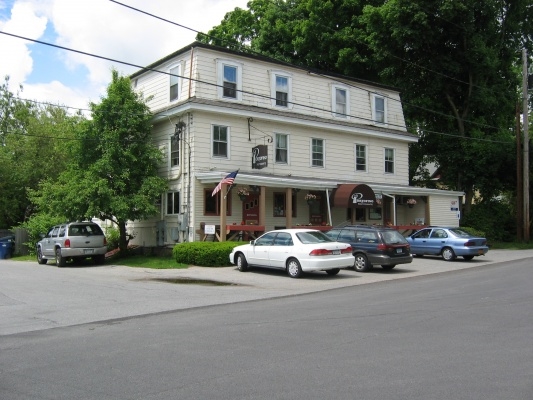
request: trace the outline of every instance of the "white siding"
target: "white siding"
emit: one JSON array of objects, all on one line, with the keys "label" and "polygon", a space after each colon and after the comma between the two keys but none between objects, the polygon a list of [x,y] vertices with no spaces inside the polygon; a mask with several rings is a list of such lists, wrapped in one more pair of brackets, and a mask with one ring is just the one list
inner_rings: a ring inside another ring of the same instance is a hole
[{"label": "white siding", "polygon": [[430,220],[431,225],[440,225],[456,227],[459,226],[458,211],[451,211],[451,200],[457,200],[457,197],[448,196],[444,196],[434,195],[429,198],[429,202]]}]

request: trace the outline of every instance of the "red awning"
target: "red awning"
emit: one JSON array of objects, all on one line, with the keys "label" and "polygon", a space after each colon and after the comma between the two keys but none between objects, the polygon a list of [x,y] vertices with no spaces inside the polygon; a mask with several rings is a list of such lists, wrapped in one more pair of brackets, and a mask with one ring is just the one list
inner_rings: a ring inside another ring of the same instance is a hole
[{"label": "red awning", "polygon": [[373,208],[377,206],[376,201],[375,194],[371,187],[365,184],[340,184],[334,192],[332,205],[336,207],[353,208],[351,207],[362,208]]}]

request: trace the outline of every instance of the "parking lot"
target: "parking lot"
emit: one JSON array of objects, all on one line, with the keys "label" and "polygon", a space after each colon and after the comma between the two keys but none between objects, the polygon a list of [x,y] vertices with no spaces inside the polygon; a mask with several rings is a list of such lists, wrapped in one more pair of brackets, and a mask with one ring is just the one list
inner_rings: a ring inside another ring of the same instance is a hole
[{"label": "parking lot", "polygon": [[384,271],[378,265],[369,273],[359,273],[352,270],[342,270],[337,276],[330,276],[322,272],[303,275],[302,279],[291,279],[282,271],[256,269],[243,273],[232,267],[213,268],[195,267],[178,270],[158,270],[110,265],[98,266],[93,265],[58,268],[53,264],[39,265],[35,262],[20,262],[9,260],[1,260],[0,303],[2,314],[0,321],[0,335],[40,330],[93,322],[110,323],[114,320],[148,314],[170,312],[192,308],[296,295],[353,286],[356,291],[358,285],[412,278],[428,274],[449,273],[466,269],[483,268],[492,264],[533,257],[533,250],[494,250],[469,262],[459,259],[453,262],[445,262],[441,258],[431,257],[415,258],[411,264],[400,265],[390,271]]}]

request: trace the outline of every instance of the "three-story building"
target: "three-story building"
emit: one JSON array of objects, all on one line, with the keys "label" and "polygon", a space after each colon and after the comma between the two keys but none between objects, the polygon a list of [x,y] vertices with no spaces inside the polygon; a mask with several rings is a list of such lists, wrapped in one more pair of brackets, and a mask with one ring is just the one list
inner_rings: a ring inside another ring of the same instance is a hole
[{"label": "three-story building", "polygon": [[[252,237],[263,231],[283,227],[310,225],[323,229],[344,223],[408,225],[433,223],[458,226],[458,206],[463,193],[408,186],[408,145],[417,141],[417,136],[407,132],[399,92],[391,87],[338,75],[305,69],[264,57],[198,43],[194,43],[131,75],[132,85],[145,96],[153,113],[153,139],[166,157],[159,173],[169,180],[169,190],[161,200],[161,214],[154,219],[130,222],[128,229],[136,235],[132,242],[146,246],[168,245],[184,241],[204,240],[215,226],[214,234],[222,241],[237,234]],[[237,171],[233,186],[223,184],[220,191],[213,195],[214,188],[229,174]]]}]

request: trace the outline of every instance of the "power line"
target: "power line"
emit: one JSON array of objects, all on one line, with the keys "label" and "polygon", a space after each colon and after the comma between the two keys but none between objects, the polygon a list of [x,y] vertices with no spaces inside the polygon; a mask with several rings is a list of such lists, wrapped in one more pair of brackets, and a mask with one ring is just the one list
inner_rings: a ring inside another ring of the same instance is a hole
[{"label": "power line", "polygon": [[[172,73],[123,61],[111,58],[58,45],[10,33],[2,31],[0,31],[1,34],[36,43],[61,49],[67,51],[69,51],[87,56],[134,67],[146,71],[150,71],[180,78],[216,87],[224,87],[217,84]],[[259,97],[268,100],[276,100],[269,96],[259,94],[243,90],[235,89],[235,90],[247,95]],[[332,111],[321,108],[293,102],[290,104],[302,107],[323,112],[330,112]],[[371,119],[355,116],[348,114],[343,114],[355,119],[366,121],[374,123],[375,121]],[[404,128],[404,125],[390,123],[386,125],[402,128]],[[375,93],[373,92],[362,88],[360,89],[371,93]],[[295,67],[293,65],[286,63],[285,64]],[[387,98],[394,100],[396,100],[388,97]]]}]

